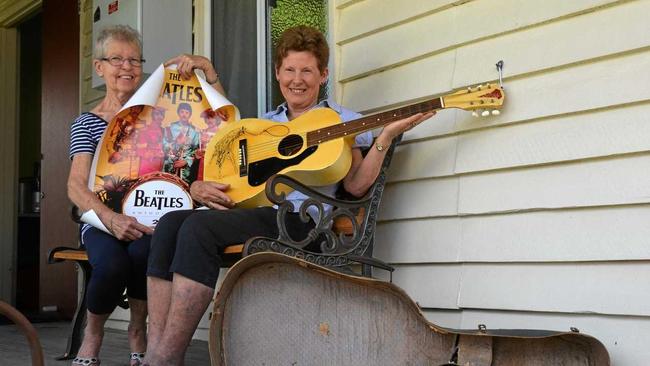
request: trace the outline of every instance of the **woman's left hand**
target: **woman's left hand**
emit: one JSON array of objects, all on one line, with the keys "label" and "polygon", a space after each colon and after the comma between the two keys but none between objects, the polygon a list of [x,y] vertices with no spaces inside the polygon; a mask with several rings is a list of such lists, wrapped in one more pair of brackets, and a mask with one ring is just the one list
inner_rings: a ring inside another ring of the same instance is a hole
[{"label": "woman's left hand", "polygon": [[110,217],[108,228],[114,236],[123,241],[132,241],[141,238],[144,234],[153,235],[153,229],[141,224],[133,217],[121,214],[115,213]]},{"label": "woman's left hand", "polygon": [[385,126],[379,136],[383,135],[388,141],[385,142],[389,143],[396,137],[405,132],[410,130],[422,122],[430,118],[437,113],[434,111],[429,112],[416,114],[410,117],[393,122]]},{"label": "woman's left hand", "polygon": [[164,66],[166,67],[173,64],[177,64],[177,70],[185,80],[190,79],[194,74],[194,69],[199,69],[203,71],[207,80],[218,80],[218,75],[210,60],[205,57],[197,55],[181,54],[165,62]]}]

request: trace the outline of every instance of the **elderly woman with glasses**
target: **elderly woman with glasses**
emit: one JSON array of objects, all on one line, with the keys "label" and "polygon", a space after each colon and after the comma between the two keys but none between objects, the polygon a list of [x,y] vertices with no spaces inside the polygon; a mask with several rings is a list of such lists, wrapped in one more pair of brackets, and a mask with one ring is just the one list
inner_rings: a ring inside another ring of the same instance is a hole
[{"label": "elderly woman with glasses", "polygon": [[[99,353],[104,333],[104,324],[121,299],[125,288],[128,297],[131,316],[128,329],[131,365],[139,365],[144,357],[146,345],[146,322],[147,312],[146,277],[147,261],[152,229],[137,222],[135,218],[114,212],[101,202],[88,187],[88,182],[91,165],[99,140],[108,124],[137,89],[142,77],[142,43],[140,34],[130,27],[121,25],[104,29],[98,37],[94,52],[94,70],[105,81],[106,93],[102,101],[91,110],[78,116],[71,126],[70,155],[72,162],[68,182],[68,197],[83,212],[93,209],[113,236],[88,225],[81,227],[81,243],[86,249],[93,272],[87,289],[87,320],[83,341],[73,365],[99,365]],[[179,55],[167,63],[176,63],[181,74],[188,75],[195,69],[201,69],[217,90],[223,92],[216,73],[210,61],[201,56]]]}]

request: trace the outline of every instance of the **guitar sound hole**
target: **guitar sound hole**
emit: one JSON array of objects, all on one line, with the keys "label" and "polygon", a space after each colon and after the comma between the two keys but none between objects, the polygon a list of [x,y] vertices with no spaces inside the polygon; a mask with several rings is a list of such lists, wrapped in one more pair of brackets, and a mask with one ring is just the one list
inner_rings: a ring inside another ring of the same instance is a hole
[{"label": "guitar sound hole", "polygon": [[283,139],[280,143],[278,147],[278,152],[283,156],[290,156],[295,154],[299,152],[303,145],[303,138],[298,135],[289,135]]}]

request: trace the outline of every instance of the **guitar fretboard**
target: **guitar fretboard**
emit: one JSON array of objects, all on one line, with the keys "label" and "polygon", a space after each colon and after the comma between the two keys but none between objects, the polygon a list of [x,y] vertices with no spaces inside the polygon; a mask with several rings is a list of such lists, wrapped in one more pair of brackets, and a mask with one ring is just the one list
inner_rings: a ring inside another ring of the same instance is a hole
[{"label": "guitar fretboard", "polygon": [[431,100],[400,108],[367,116],[362,117],[358,119],[330,126],[313,131],[307,133],[307,145],[312,146],[335,139],[357,134],[383,126],[391,122],[406,118],[418,113],[442,109],[442,102],[441,98],[436,98]]}]

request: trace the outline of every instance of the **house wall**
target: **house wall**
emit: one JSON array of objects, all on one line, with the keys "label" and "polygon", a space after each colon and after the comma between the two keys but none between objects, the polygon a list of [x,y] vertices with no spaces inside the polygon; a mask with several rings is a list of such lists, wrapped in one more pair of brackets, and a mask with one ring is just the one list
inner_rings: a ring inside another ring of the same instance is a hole
[{"label": "house wall", "polygon": [[646,364],[650,351],[642,342],[650,338],[650,248],[648,244],[650,133],[647,116],[650,111],[650,25],[647,21],[650,1],[582,0],[578,1],[472,0],[339,0],[335,2],[335,39],[337,98],[344,106],[366,113],[416,101],[498,79],[494,63],[504,59],[506,102],[501,115],[476,120],[466,111],[445,110],[407,134],[394,159],[378,225],[375,255],[395,265],[394,282],[406,290],[433,323],[449,327],[474,328],[483,323],[489,328],[533,328],[564,330],[575,327],[600,339],[609,351],[614,365]]}]

